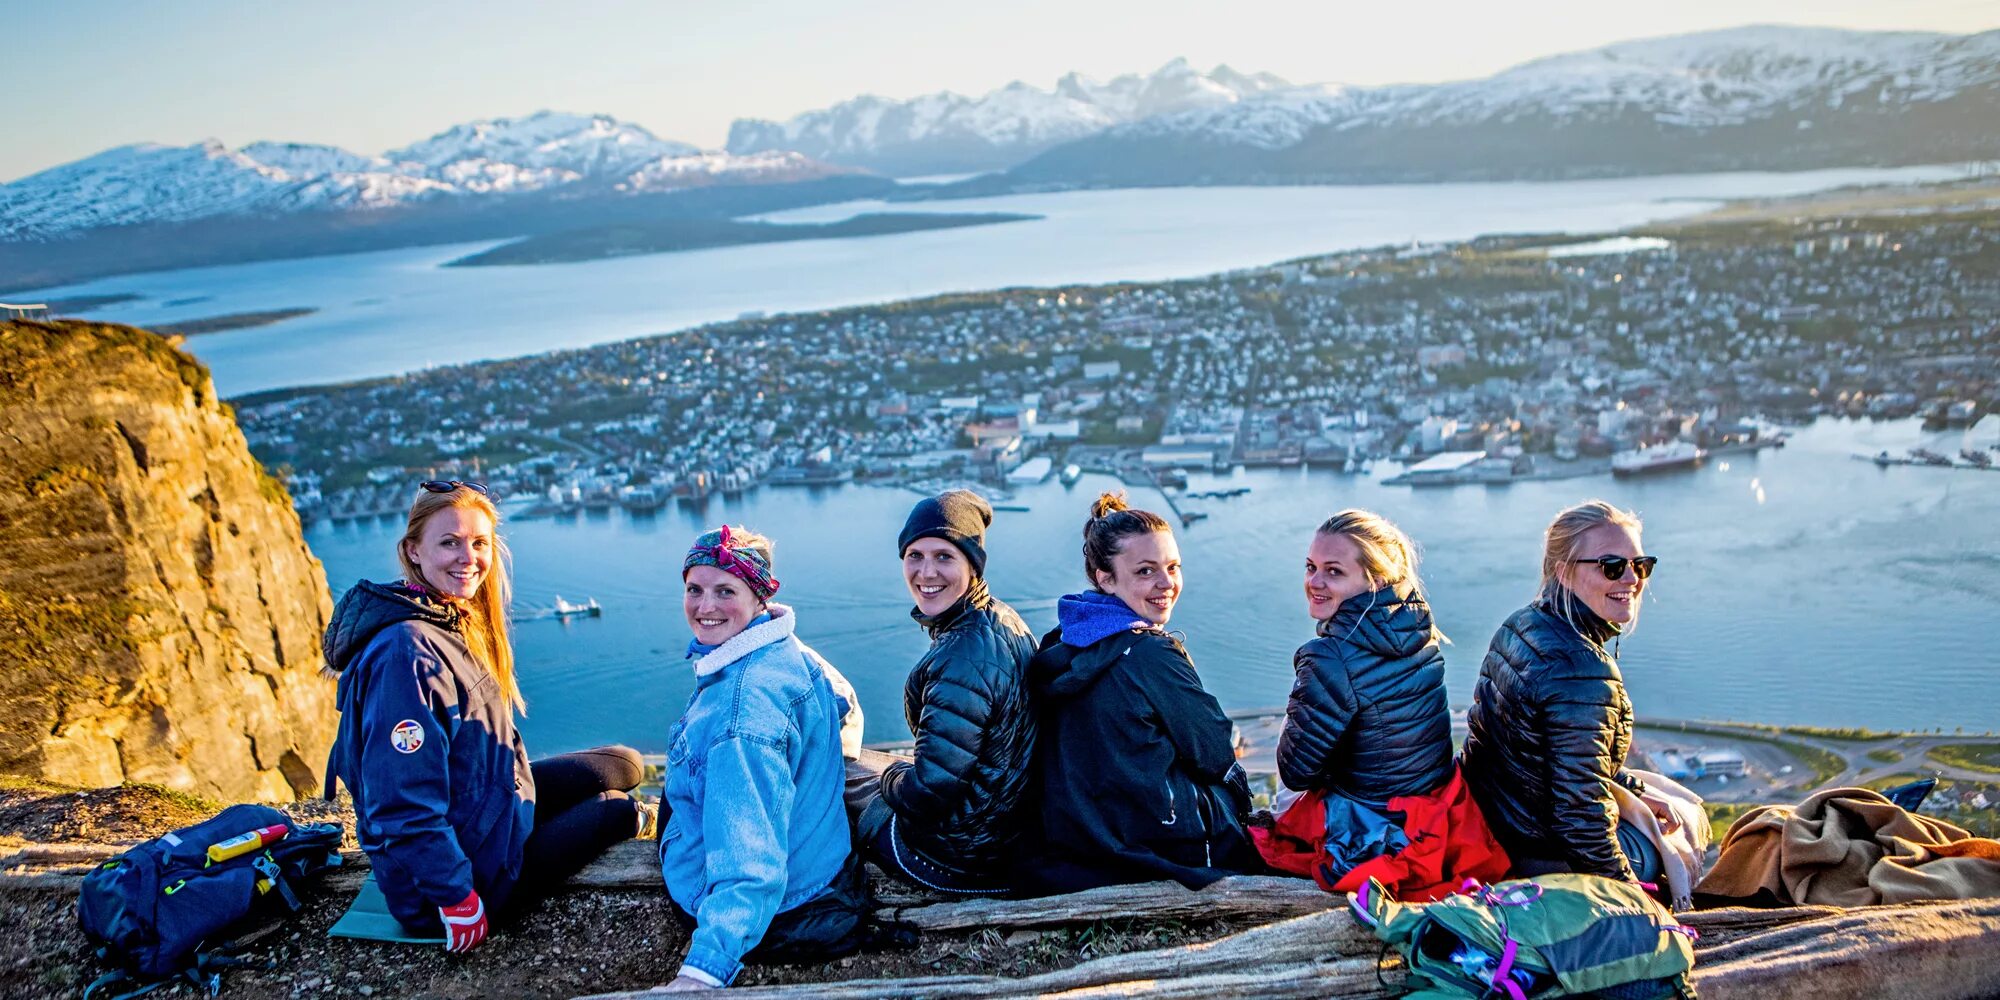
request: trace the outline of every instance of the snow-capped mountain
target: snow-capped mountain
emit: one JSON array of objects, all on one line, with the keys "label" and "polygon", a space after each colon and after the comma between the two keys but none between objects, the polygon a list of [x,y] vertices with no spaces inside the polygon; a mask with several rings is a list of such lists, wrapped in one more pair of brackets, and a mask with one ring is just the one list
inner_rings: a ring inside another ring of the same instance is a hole
[{"label": "snow-capped mountain", "polygon": [[1150,116],[1230,104],[1290,86],[1270,74],[1242,74],[1224,65],[1205,75],[1178,58],[1148,76],[1126,75],[1102,83],[1074,73],[1062,77],[1051,92],[1017,81],[976,99],[944,91],[904,101],[866,95],[780,123],[746,118],[733,123],[726,148],[736,154],[778,151],[798,152],[817,159],[906,175],[1003,168],[1056,145]]},{"label": "snow-capped mountain", "polygon": [[1306,182],[1550,177],[1731,169],[1779,169],[1990,158],[2000,154],[2000,31],[1971,35],[1756,26],[1629,42],[1535,60],[1484,79],[1432,85],[1274,88],[1251,98],[1126,123],[1053,150],[1009,172],[1016,183],[1101,185],[1217,182]]},{"label": "snow-capped mountain", "polygon": [[451,192],[449,186],[434,179],[403,172],[330,147],[261,144],[234,151],[212,141],[182,147],[142,144],[120,147],[0,186],[0,239],[42,238],[63,233],[151,222],[177,222],[222,215],[272,215],[308,210],[373,208],[416,202]]},{"label": "snow-capped mountain", "polygon": [[182,147],[144,144],[120,147],[0,186],[0,240],[40,240],[103,228],[233,217],[273,217],[305,212],[335,212],[395,208],[442,201],[476,202],[535,192],[578,196],[649,193],[722,184],[777,184],[850,172],[797,155],[737,156],[662,139],[637,126],[607,117],[542,112],[522,118],[486,120],[456,126],[421,142],[373,158],[326,145],[257,142],[232,151],[214,140]]},{"label": "snow-capped mountain", "polygon": [[484,120],[456,126],[428,139],[384,155],[393,162],[419,165],[424,173],[474,193],[498,193],[536,190],[589,177],[605,178],[625,175],[649,162],[700,155],[699,147],[658,138],[644,128],[601,115],[585,116],[544,111],[521,119]]}]

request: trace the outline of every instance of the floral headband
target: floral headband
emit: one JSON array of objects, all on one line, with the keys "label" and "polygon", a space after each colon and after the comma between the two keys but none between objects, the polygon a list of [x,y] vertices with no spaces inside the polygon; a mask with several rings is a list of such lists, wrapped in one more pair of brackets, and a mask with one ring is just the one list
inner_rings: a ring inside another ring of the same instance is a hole
[{"label": "floral headband", "polygon": [[778,590],[781,584],[772,574],[768,552],[755,547],[739,544],[726,524],[716,531],[703,534],[688,552],[683,565],[683,576],[697,565],[712,565],[744,581],[760,601],[768,601]]}]

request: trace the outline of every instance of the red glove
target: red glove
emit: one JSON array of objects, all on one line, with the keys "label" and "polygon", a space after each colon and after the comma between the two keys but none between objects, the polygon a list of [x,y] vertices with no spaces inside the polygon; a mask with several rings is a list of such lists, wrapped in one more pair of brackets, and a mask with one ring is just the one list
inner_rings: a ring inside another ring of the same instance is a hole
[{"label": "red glove", "polygon": [[448,951],[457,954],[468,952],[481,943],[487,934],[488,924],[482,901],[475,890],[458,904],[448,907],[440,907],[439,912],[447,935],[446,946]]}]

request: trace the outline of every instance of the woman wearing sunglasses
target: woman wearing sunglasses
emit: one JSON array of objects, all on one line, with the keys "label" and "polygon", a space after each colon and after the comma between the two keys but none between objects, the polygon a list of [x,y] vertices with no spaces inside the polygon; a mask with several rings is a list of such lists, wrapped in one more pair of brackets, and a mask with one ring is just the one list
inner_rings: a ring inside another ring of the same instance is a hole
[{"label": "woman wearing sunglasses", "polygon": [[849,721],[858,750],[859,712],[843,679],[796,635],[797,617],[789,607],[770,601],[781,585],[773,575],[771,541],[743,528],[726,526],[701,535],[683,559],[683,609],[693,636],[687,655],[693,662],[695,691],[670,734],[660,846],[663,877],[677,917],[691,936],[672,991],[727,987],[747,961],[816,961],[843,955],[861,945],[869,905],[865,874],[853,847],[844,803],[843,720]]},{"label": "woman wearing sunglasses", "polygon": [[343,596],[324,635],[325,664],[338,678],[339,727],[329,763],[328,794],[342,780],[353,795],[358,837],[392,915],[417,933],[442,931],[449,951],[469,951],[486,937],[489,915],[514,913],[618,842],[643,835],[653,812],[626,795],[642,780],[642,759],[634,750],[616,745],[530,762],[514,719],[523,706],[508,635],[509,575],[495,507],[481,484],[429,480],[415,499],[396,550],[404,578],[388,585],[361,580]]},{"label": "woman wearing sunglasses", "polygon": [[[1657,559],[1642,552],[1640,518],[1600,499],[1562,510],[1546,530],[1541,588],[1534,602],[1509,617],[1492,639],[1474,693],[1461,760],[1463,771],[1495,836],[1511,857],[1516,876],[1575,871],[1632,881],[1647,880],[1621,845],[1619,815],[1611,788],[1613,781],[1639,795],[1670,832],[1676,827],[1667,803],[1624,769],[1632,738],[1633,712],[1616,659],[1618,639],[1636,625],[1641,598]],[[1638,854],[1637,839],[1621,838]]]}]

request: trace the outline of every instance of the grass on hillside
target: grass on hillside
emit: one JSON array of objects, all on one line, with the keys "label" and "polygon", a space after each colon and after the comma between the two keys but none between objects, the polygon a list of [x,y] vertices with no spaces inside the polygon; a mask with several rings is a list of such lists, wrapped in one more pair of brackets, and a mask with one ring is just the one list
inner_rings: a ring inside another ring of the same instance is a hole
[{"label": "grass on hillside", "polygon": [[1927,753],[1931,759],[1943,765],[1989,773],[2000,774],[2000,743],[1968,743],[1944,745],[1932,749]]},{"label": "grass on hillside", "polygon": [[1884,747],[1868,750],[1866,756],[1870,759],[1885,764],[1894,764],[1902,761],[1903,756],[1899,751]]}]

